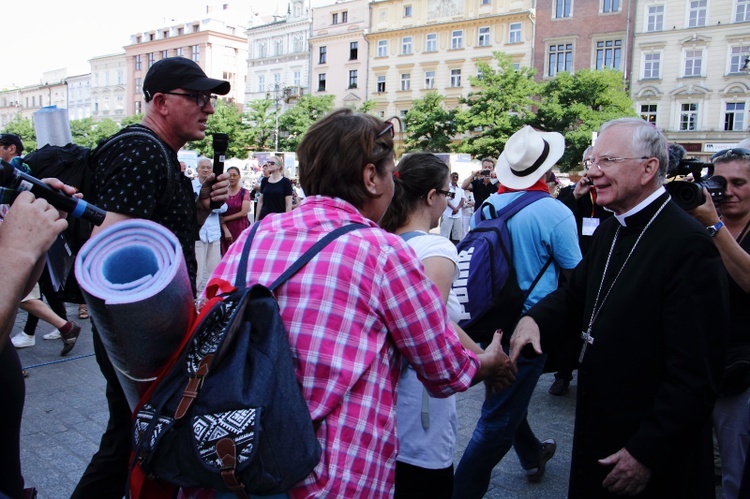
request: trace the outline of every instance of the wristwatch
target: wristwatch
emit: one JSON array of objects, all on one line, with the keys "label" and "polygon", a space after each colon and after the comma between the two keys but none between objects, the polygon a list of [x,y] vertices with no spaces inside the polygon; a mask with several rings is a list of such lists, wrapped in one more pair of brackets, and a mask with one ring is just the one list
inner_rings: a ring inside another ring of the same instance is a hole
[{"label": "wristwatch", "polygon": [[719,230],[723,227],[724,227],[724,222],[720,220],[717,224],[710,226],[706,227],[708,232],[711,237],[715,237]]}]

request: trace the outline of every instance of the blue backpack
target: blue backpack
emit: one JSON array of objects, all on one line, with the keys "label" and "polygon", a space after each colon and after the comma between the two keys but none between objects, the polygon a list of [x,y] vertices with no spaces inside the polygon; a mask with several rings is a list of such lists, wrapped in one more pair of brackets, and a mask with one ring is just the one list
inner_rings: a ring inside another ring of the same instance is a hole
[{"label": "blue backpack", "polygon": [[504,333],[504,342],[508,341],[515,325],[522,311],[526,298],[552,262],[552,257],[548,260],[534,280],[530,288],[525,292],[520,289],[513,264],[513,253],[510,233],[507,227],[507,221],[527,205],[550,195],[540,191],[528,191],[515,199],[498,212],[488,199],[474,215],[475,226],[457,246],[458,256],[459,278],[454,281],[453,289],[462,307],[462,318],[458,323],[475,342],[490,342],[495,331],[500,328]]},{"label": "blue backpack", "polygon": [[[245,288],[249,250],[259,223],[255,223],[247,238],[238,267],[234,292],[211,300],[204,308],[192,333],[173,362],[143,396],[133,418],[133,460],[131,464],[130,497],[146,499],[171,486],[210,488],[217,491],[234,492],[238,497],[284,493],[304,479],[319,462],[321,451],[307,405],[301,393],[286,332],[273,291],[298,271],[329,243],[342,234],[367,226],[355,223],[331,231],[308,250],[270,286],[256,285]],[[212,294],[212,285],[221,289],[232,286],[220,280],[211,280],[208,295]]]}]

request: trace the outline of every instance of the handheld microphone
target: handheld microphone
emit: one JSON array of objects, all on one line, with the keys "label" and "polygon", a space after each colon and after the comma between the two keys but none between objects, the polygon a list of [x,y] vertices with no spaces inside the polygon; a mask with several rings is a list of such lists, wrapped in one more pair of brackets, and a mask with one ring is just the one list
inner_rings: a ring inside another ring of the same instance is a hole
[{"label": "handheld microphone", "polygon": [[53,206],[58,209],[66,212],[75,217],[80,218],[98,226],[102,224],[107,212],[81,199],[70,196],[49,186],[36,178],[23,172],[4,160],[0,160],[0,186],[21,191],[29,191],[37,197],[45,199]]},{"label": "handheld microphone", "polygon": [[[213,174],[214,173],[216,178],[224,172],[224,164],[226,151],[228,146],[229,138],[227,134],[223,133],[213,133],[212,145],[214,152]],[[210,206],[212,210],[220,208],[223,203],[219,202],[211,201]]]}]

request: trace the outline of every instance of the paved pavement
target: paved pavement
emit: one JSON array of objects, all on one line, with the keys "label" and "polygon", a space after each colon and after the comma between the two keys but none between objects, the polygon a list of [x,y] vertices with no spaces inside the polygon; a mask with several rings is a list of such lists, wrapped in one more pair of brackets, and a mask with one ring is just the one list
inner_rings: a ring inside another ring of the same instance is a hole
[{"label": "paved pavement", "polygon": [[[41,337],[52,328],[42,321],[37,329],[37,346],[19,350],[22,364],[29,372],[21,438],[21,459],[27,486],[36,486],[41,499],[57,499],[68,498],[98,445],[99,439],[106,425],[108,413],[104,393],[104,382],[94,358],[89,320],[81,321],[84,329],[74,350],[65,358],[60,358],[61,340],[47,341]],[[574,380],[569,394],[563,397],[548,395],[547,390],[553,378],[548,374],[542,376],[532,399],[529,411],[530,424],[540,439],[554,438],[558,443],[557,454],[548,464],[546,474],[540,484],[528,484],[515,454],[511,451],[494,470],[487,498],[519,499],[524,498],[562,498],[566,496],[573,426],[574,403],[576,386]],[[457,462],[472,433],[481,408],[483,388],[476,387],[458,397],[460,427],[456,458]],[[25,320],[25,312],[19,312],[13,334],[21,331]],[[68,308],[69,318],[77,318],[77,307],[71,304]]]}]

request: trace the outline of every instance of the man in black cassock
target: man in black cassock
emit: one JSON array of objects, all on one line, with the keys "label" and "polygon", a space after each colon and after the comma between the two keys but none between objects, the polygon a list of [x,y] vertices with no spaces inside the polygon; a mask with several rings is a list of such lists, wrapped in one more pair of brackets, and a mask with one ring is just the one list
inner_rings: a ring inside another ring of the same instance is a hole
[{"label": "man in black cassock", "polygon": [[[673,203],[662,185],[668,164],[666,139],[652,126],[641,119],[625,118],[604,124],[586,166],[597,190],[597,203],[613,211],[615,216],[603,222],[594,235],[589,252],[574,271],[569,283],[538,303],[519,322],[511,340],[512,360],[517,359],[525,345],[532,345],[537,354],[555,348],[573,333],[581,339],[579,378],[569,497],[587,499],[625,495],[655,498],[714,498],[711,429],[711,413],[722,371],[728,313],[727,282],[719,254],[706,228]],[[579,323],[580,329],[561,328],[559,324]]]}]

